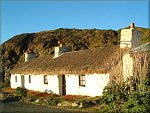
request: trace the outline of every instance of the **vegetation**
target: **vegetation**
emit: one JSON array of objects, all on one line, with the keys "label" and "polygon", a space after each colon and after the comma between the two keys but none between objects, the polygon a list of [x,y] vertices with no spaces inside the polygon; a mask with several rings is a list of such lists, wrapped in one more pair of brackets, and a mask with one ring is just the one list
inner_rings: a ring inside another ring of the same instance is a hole
[{"label": "vegetation", "polygon": [[106,105],[102,111],[101,112],[104,110],[104,112],[110,112],[129,113],[148,113],[150,110],[149,90],[149,86],[150,80],[149,82],[150,72],[149,68],[150,64],[149,65],[150,58],[148,57],[149,55],[149,53],[135,53],[134,55],[133,53],[134,61],[134,75],[129,78],[125,81],[121,80],[121,82],[114,82],[112,81],[104,90],[103,94],[103,98],[102,103],[104,103]]},{"label": "vegetation", "polygon": [[27,96],[27,90],[25,88],[17,87],[16,89],[16,93],[18,96],[25,97]]},{"label": "vegetation", "polygon": [[0,83],[0,89],[4,88],[4,84],[2,83]]},{"label": "vegetation", "polygon": [[48,100],[47,101],[49,106],[57,106],[57,105],[61,100],[58,98],[48,98]]}]

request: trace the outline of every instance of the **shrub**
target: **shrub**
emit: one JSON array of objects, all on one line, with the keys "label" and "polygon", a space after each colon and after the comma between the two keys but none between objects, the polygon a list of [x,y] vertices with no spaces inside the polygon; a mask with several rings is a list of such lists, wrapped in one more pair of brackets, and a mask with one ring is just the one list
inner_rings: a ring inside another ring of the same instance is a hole
[{"label": "shrub", "polygon": [[0,83],[0,89],[4,88],[4,84],[2,83]]},{"label": "shrub", "polygon": [[127,113],[131,112],[134,113],[148,113],[150,110],[150,105],[149,94],[146,92],[141,92],[135,91],[131,96],[130,94],[128,101],[126,101],[123,107],[124,112]]},{"label": "shrub", "polygon": [[32,96],[34,97],[26,97],[28,98],[27,101],[33,102],[37,100],[39,98]]},{"label": "shrub", "polygon": [[105,87],[103,93],[103,102],[107,103],[108,104],[112,104],[117,101],[123,101],[127,100],[129,93],[129,87],[124,83],[123,83],[120,85],[116,83],[112,84],[108,86]]},{"label": "shrub", "polygon": [[80,100],[79,103],[82,104],[82,105],[84,108],[91,107],[95,105],[96,105],[96,103],[90,100]]},{"label": "shrub", "polygon": [[4,87],[10,87],[10,80],[5,80],[4,85]]},{"label": "shrub", "polygon": [[132,90],[133,84],[132,85],[133,80],[131,79],[128,81],[127,82],[128,84],[125,83],[121,84],[120,85],[115,83],[110,85],[110,86],[105,87],[103,94],[103,100],[102,102],[107,105],[103,110],[107,112],[117,112],[122,113],[120,112],[127,113],[146,113],[150,111],[150,103],[148,91],[147,87],[147,83],[141,83],[139,84],[138,82],[134,81],[136,84],[135,88],[137,89]]},{"label": "shrub", "polygon": [[16,90],[16,94],[22,97],[26,97],[27,95],[27,90],[25,88],[17,87]]},{"label": "shrub", "polygon": [[49,98],[47,99],[49,106],[56,106],[60,101],[60,99],[58,98]]},{"label": "shrub", "polygon": [[111,106],[107,105],[103,105],[103,106],[99,111],[99,113],[124,113],[120,110],[121,111],[117,111],[117,110],[112,108]]},{"label": "shrub", "polygon": [[6,102],[8,102],[18,101],[22,98],[20,96],[9,95],[7,96],[3,99],[4,104]]},{"label": "shrub", "polygon": [[124,83],[123,83],[120,85],[116,83],[114,83],[110,85],[105,87],[104,91],[103,92],[103,97],[102,102],[106,104],[107,106],[108,104],[109,109],[114,111],[117,112],[121,112],[122,110],[122,106],[127,99],[128,99],[129,93],[129,89],[128,85],[127,85]]}]

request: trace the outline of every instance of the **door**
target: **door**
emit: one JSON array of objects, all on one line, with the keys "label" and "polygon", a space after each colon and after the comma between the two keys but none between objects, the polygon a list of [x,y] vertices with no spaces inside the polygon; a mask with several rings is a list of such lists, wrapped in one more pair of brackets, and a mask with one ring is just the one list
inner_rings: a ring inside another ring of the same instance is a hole
[{"label": "door", "polygon": [[24,75],[21,75],[21,87],[24,88],[25,86],[25,84]]},{"label": "door", "polygon": [[59,95],[61,96],[66,95],[66,81],[64,73],[63,75],[58,75],[59,85]]},{"label": "door", "polygon": [[65,75],[62,75],[62,95],[66,95],[66,82]]}]

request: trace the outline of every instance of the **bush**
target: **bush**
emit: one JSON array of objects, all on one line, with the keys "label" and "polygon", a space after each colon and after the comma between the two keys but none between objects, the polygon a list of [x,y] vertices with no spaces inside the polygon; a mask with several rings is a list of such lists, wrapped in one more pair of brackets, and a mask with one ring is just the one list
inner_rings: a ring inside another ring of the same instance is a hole
[{"label": "bush", "polygon": [[21,97],[19,96],[10,95],[6,96],[3,100],[4,103],[7,102],[20,101]]},{"label": "bush", "polygon": [[129,112],[134,113],[148,113],[150,110],[150,105],[149,94],[146,92],[141,92],[135,91],[131,96],[130,94],[128,101],[125,102],[123,109],[125,113],[131,113]]},{"label": "bush", "polygon": [[110,85],[105,87],[104,91],[103,92],[103,97],[102,102],[107,105],[109,105],[106,107],[110,109],[108,110],[112,110],[116,112],[122,112],[122,106],[127,99],[128,99],[129,93],[129,89],[128,85],[127,85],[124,83],[123,83],[120,85],[116,83],[114,83]]},{"label": "bush", "polygon": [[17,87],[16,90],[16,94],[22,97],[27,97],[27,90],[25,88]]},{"label": "bush", "polygon": [[4,88],[4,84],[2,83],[0,83],[0,89]]},{"label": "bush", "polygon": [[78,102],[80,103],[80,105],[81,103],[84,108],[91,107],[95,105],[96,105],[96,103],[90,100],[82,100]]},{"label": "bush", "polygon": [[121,85],[115,83],[110,85],[110,86],[105,87],[103,94],[103,98],[102,102],[107,105],[103,108],[103,111],[107,112],[110,113],[108,112],[131,113],[148,113],[150,110],[150,104],[149,95],[147,87],[147,85],[145,84],[140,83],[139,85],[137,81],[136,84],[136,89],[132,90],[133,85],[131,83],[132,81],[130,80],[129,84],[124,84],[126,83],[120,84]]},{"label": "bush", "polygon": [[99,113],[124,113],[120,110],[121,111],[117,111],[117,110],[112,108],[111,106],[107,105],[103,105],[103,106],[99,111]]},{"label": "bush", "polygon": [[56,106],[60,101],[60,99],[58,98],[49,98],[47,99],[49,106]]},{"label": "bush", "polygon": [[120,85],[116,83],[112,84],[108,86],[105,87],[103,93],[103,102],[111,105],[112,104],[117,102],[118,101],[123,101],[127,100],[127,99],[129,95],[129,86],[128,86],[124,83],[123,83]]},{"label": "bush", "polygon": [[5,80],[4,85],[4,87],[10,87],[10,80]]}]

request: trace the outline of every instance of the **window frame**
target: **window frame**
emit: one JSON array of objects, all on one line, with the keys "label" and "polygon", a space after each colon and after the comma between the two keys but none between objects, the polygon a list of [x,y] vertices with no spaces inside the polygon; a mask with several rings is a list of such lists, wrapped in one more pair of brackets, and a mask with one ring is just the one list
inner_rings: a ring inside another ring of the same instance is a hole
[{"label": "window frame", "polygon": [[48,84],[48,76],[46,75],[45,74],[43,78],[44,80],[44,84]]},{"label": "window frame", "polygon": [[81,74],[83,75],[79,75],[79,86],[85,87],[86,85],[86,83],[85,74]]},{"label": "window frame", "polygon": [[29,75],[28,80],[29,83],[31,83],[31,75]]},{"label": "window frame", "polygon": [[15,82],[17,82],[17,76],[15,76]]}]

